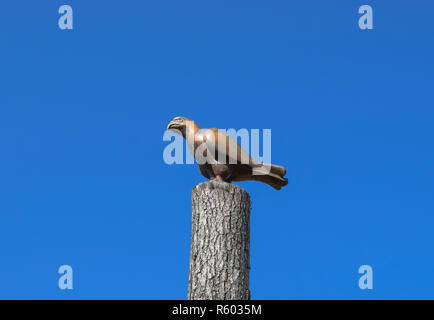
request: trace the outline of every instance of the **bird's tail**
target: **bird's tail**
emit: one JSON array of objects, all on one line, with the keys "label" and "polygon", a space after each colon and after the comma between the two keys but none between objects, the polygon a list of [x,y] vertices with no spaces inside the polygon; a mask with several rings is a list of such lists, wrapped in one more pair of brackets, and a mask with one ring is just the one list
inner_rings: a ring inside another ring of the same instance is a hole
[{"label": "bird's tail", "polygon": [[271,164],[270,166],[271,172],[272,173],[276,174],[282,177],[286,175],[286,169],[282,166],[275,165]]},{"label": "bird's tail", "polygon": [[259,181],[266,183],[275,189],[279,190],[288,184],[288,179],[283,176],[286,175],[286,169],[281,166],[271,164],[269,165],[263,165],[262,168],[254,168],[253,171],[257,173],[253,175],[253,179]]},{"label": "bird's tail", "polygon": [[270,174],[262,175],[256,175],[252,176],[254,180],[263,182],[278,190],[280,190],[280,189],[288,184],[288,179],[272,173],[268,173]]}]

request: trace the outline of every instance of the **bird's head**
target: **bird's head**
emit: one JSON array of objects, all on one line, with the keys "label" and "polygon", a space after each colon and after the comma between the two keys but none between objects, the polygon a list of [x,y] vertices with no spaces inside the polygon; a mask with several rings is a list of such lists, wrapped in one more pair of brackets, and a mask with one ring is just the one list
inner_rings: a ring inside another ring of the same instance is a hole
[{"label": "bird's head", "polygon": [[187,126],[194,126],[194,121],[191,120],[185,117],[176,117],[168,124],[167,129],[175,132],[181,132],[185,137]]}]

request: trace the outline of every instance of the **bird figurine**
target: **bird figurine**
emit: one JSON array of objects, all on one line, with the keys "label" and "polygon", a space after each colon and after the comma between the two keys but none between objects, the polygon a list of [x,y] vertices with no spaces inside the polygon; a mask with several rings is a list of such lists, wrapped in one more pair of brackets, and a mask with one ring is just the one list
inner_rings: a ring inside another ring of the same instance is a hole
[{"label": "bird figurine", "polygon": [[199,165],[199,171],[204,177],[213,181],[222,181],[230,183],[233,181],[246,181],[251,180],[263,182],[278,190],[288,184],[288,179],[284,177],[286,173],[286,169],[281,166],[270,164],[264,164],[255,160],[231,137],[222,130],[216,128],[206,129],[201,129],[199,125],[192,120],[184,117],[176,117],[167,125],[167,130],[175,132],[183,136],[187,141],[188,147],[192,153]]}]

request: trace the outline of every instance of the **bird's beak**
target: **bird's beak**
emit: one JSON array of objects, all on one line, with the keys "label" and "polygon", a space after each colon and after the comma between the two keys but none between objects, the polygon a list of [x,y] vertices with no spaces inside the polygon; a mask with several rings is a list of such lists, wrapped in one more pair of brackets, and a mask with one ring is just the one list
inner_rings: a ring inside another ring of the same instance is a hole
[{"label": "bird's beak", "polygon": [[166,130],[171,130],[169,129],[175,128],[175,126],[172,120],[167,126]]}]

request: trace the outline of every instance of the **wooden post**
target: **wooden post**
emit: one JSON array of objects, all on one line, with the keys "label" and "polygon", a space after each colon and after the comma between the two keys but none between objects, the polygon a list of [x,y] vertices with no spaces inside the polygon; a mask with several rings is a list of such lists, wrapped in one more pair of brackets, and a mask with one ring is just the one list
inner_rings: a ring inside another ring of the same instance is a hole
[{"label": "wooden post", "polygon": [[224,182],[209,181],[197,185],[192,191],[192,223],[191,246],[188,293],[188,300],[250,300],[249,282],[250,260],[250,198],[248,193],[239,186]]}]

